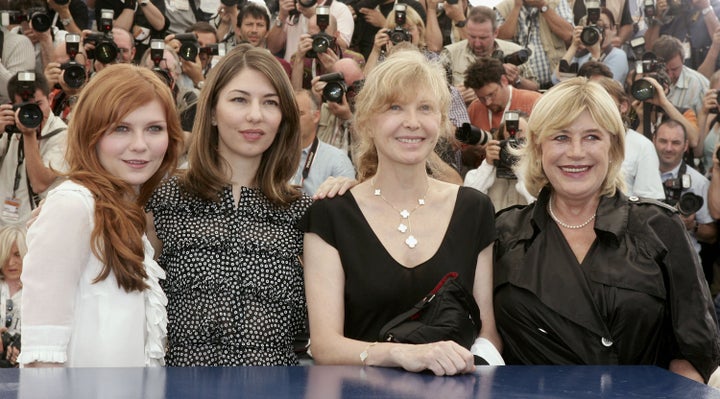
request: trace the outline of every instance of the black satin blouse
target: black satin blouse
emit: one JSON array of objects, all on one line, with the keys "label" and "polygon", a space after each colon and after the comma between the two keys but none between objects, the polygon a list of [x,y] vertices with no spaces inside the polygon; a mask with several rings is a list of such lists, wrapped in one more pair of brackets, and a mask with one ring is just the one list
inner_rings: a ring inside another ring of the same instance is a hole
[{"label": "black satin blouse", "polygon": [[508,364],[652,364],[667,368],[672,359],[687,359],[707,381],[720,359],[720,346],[712,301],[695,252],[689,242],[681,221],[668,206],[652,200],[630,199],[619,193],[612,197],[601,197],[594,228],[597,236],[582,264],[578,262],[559,228],[549,217],[546,210],[550,192],[546,187],[541,193],[536,203],[523,207],[513,207],[499,213],[496,219],[498,238],[495,248],[494,283],[494,299],[496,322],[504,342],[503,356]]}]

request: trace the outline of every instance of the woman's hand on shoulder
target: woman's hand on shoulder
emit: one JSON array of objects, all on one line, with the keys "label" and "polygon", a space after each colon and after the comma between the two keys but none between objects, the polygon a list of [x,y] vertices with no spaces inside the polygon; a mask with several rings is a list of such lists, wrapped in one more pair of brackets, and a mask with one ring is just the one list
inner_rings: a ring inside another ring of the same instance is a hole
[{"label": "woman's hand on shoulder", "polygon": [[327,197],[332,198],[338,195],[344,195],[346,191],[358,184],[359,182],[355,179],[342,176],[334,177],[331,176],[324,181],[318,188],[313,196],[313,200],[323,199]]},{"label": "woman's hand on shoulder", "polygon": [[400,345],[392,349],[392,356],[399,366],[408,371],[417,372],[428,370],[432,371],[436,375],[453,375],[473,372],[475,369],[474,362],[474,358],[471,352],[453,341],[442,341],[434,343],[413,345]]}]

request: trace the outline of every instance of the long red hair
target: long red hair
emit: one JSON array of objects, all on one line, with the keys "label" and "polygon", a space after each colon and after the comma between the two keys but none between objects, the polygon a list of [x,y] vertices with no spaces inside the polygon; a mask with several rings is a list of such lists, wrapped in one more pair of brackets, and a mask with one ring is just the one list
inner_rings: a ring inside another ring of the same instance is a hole
[{"label": "long red hair", "polygon": [[[93,193],[95,200],[95,226],[91,236],[92,251],[105,265],[94,282],[103,281],[112,271],[119,286],[127,291],[141,291],[147,287],[144,280],[147,276],[144,266],[144,249],[142,238],[146,228],[144,206],[161,180],[175,169],[182,138],[182,131],[172,94],[168,86],[153,72],[148,69],[126,64],[119,64],[106,67],[95,76],[82,91],[68,127],[68,146],[66,159],[69,167],[68,177],[84,186]],[[159,101],[164,109],[169,139],[168,148],[160,167],[152,177],[142,185],[137,193],[130,185],[103,168],[98,157],[96,147],[100,138],[119,123],[130,113],[153,100]]]}]

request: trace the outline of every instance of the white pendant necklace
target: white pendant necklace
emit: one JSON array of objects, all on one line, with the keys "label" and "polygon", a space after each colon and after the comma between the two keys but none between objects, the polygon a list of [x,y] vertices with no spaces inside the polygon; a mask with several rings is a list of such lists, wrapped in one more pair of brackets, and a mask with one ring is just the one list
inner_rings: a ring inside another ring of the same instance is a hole
[{"label": "white pendant necklace", "polygon": [[581,224],[577,225],[571,225],[563,222],[557,218],[553,211],[552,204],[552,198],[548,202],[548,210],[551,217],[557,224],[568,229],[580,229],[586,226],[596,218],[596,212],[587,220]]},{"label": "white pendant necklace", "polygon": [[375,187],[375,178],[374,177],[370,180],[374,191],[374,196],[379,197],[400,215],[400,221],[396,229],[402,234],[409,233],[408,237],[404,241],[409,248],[414,249],[418,243],[417,239],[412,234],[411,229],[410,216],[419,208],[425,204],[425,197],[429,189],[429,182],[422,197],[417,200],[417,204],[412,210],[402,209],[398,209],[383,196],[381,189]]}]

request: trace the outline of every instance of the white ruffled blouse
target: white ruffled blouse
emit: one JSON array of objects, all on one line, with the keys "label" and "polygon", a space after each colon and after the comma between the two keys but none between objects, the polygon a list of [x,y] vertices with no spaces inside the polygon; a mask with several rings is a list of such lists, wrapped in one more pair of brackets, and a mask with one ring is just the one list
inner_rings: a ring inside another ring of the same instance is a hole
[{"label": "white ruffled blouse", "polygon": [[102,269],[102,262],[92,253],[90,238],[94,225],[94,199],[89,189],[67,180],[49,193],[38,218],[28,231],[27,237],[28,249],[23,268],[22,347],[19,362],[23,364],[34,362],[59,362],[68,367],[136,367],[164,365],[164,359],[167,328],[166,297],[159,284],[159,279],[165,279],[165,273],[153,259],[153,250],[147,238],[143,237],[148,288],[141,292],[127,292],[118,286],[113,272],[103,281],[93,282]]}]

